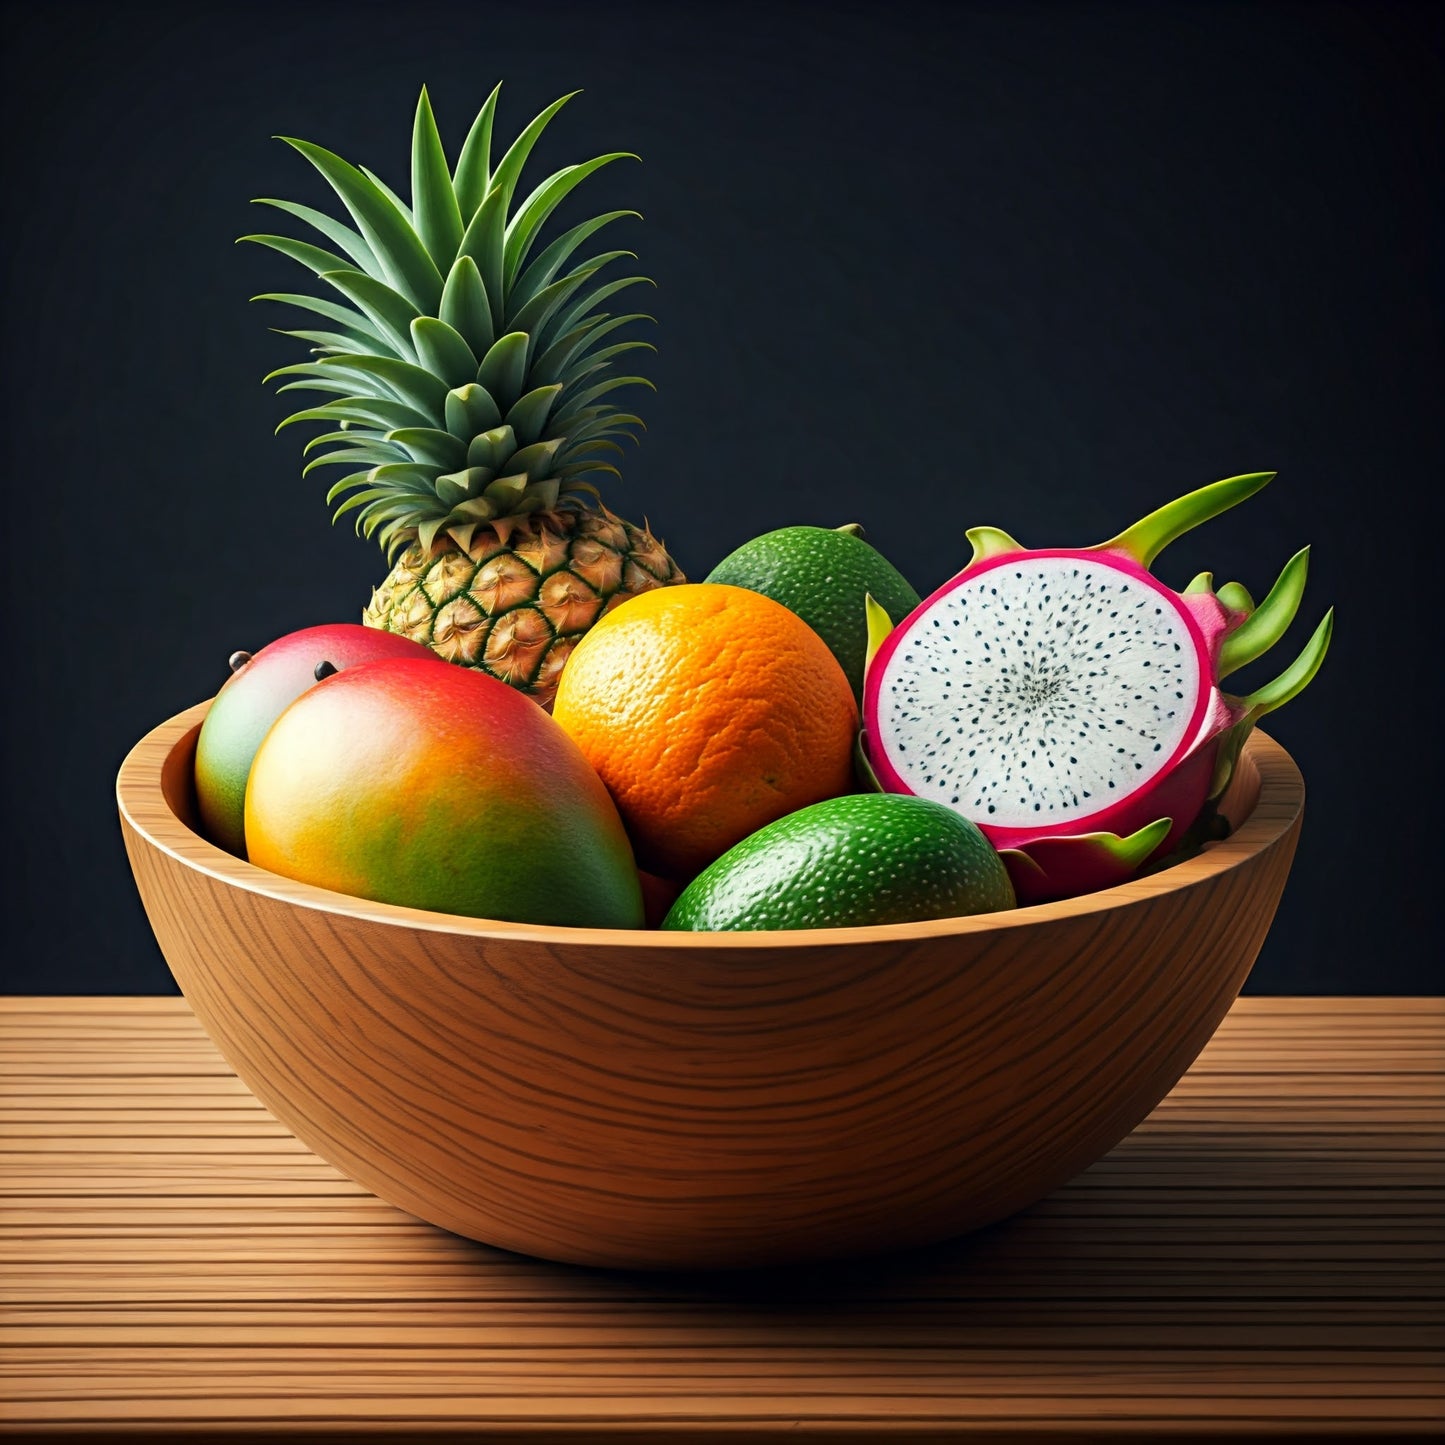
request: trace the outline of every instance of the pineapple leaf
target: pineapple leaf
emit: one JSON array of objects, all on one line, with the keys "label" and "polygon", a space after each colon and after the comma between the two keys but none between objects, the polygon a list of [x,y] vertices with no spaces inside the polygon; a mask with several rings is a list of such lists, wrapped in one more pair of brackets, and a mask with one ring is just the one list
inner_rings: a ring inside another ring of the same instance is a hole
[{"label": "pineapple leaf", "polygon": [[377,538],[383,547],[388,565],[394,565],[398,556],[406,552],[416,538],[416,527],[403,519],[398,519],[382,529]]},{"label": "pineapple leaf", "polygon": [[382,398],[367,397],[342,399],[293,414],[278,424],[277,432],[294,423],[309,421],[327,421],[356,422],[387,428],[431,425],[428,417],[417,409],[403,403]]},{"label": "pineapple leaf", "polygon": [[556,308],[586,283],[591,273],[583,270],[551,283],[520,308],[510,313],[505,323],[509,331],[520,331],[528,333],[531,340],[531,350],[535,354],[541,328]]},{"label": "pineapple leaf", "polygon": [[578,474],[584,475],[593,470],[600,464],[598,458],[593,455],[590,448],[582,448],[574,452],[569,450],[564,453],[566,460],[558,469],[558,474],[572,480]]},{"label": "pineapple leaf", "polygon": [[516,434],[504,423],[472,437],[467,449],[467,466],[475,468],[486,468],[495,471],[516,451]]},{"label": "pineapple leaf", "polygon": [[462,336],[443,320],[431,317],[417,317],[411,324],[411,336],[421,365],[441,379],[449,389],[473,381],[477,374],[479,362]]},{"label": "pineapple leaf", "polygon": [[595,384],[568,398],[568,404],[557,413],[555,420],[558,427],[565,427],[568,421],[573,418],[581,407],[612,391],[625,386],[640,385],[656,390],[654,384],[649,380],[640,376],[620,376]]},{"label": "pineapple leaf", "polygon": [[338,369],[330,372],[321,370],[318,363],[301,363],[278,369],[264,379],[269,382],[277,376],[296,375],[304,379],[290,382],[277,388],[278,393],[301,390],[328,392],[339,397],[352,397],[370,390],[359,376],[343,373]]},{"label": "pineapple leaf", "polygon": [[507,513],[511,511],[524,492],[529,480],[527,475],[519,473],[496,478],[485,489],[484,498],[500,512]]},{"label": "pineapple leaf", "polygon": [[562,454],[568,459],[554,468],[557,475],[570,481],[579,475],[585,475],[604,465],[594,454],[596,448],[593,442],[575,449],[566,448]]},{"label": "pineapple leaf", "polygon": [[420,544],[423,556],[430,552],[436,539],[436,533],[441,532],[442,527],[445,517],[430,517],[416,529],[416,539]]},{"label": "pineapple leaf", "polygon": [[557,172],[537,187],[517,211],[507,228],[505,255],[505,278],[509,287],[515,281],[538,231],[558,205],[583,181],[598,170],[619,159],[641,159],[633,153],[616,152],[597,157],[587,162],[570,166]]},{"label": "pineapple leaf", "polygon": [[395,492],[404,491],[417,495],[428,496],[433,495],[434,468],[414,462],[390,462],[374,466],[369,475],[374,482],[388,486]]},{"label": "pineapple leaf", "polygon": [[358,353],[343,353],[336,357],[319,357],[311,361],[290,363],[272,370],[262,377],[263,386],[280,376],[302,376],[340,382],[344,375],[349,375],[354,382],[363,380],[360,370],[354,371],[342,364]]},{"label": "pineapple leaf", "polygon": [[626,456],[623,448],[614,442],[598,437],[585,441],[577,446],[567,448],[568,455],[575,458],[598,451],[608,451],[620,457]]},{"label": "pineapple leaf", "polygon": [[[334,381],[310,378],[291,382],[277,388],[278,394],[296,391],[311,391],[330,395],[339,400],[351,400],[371,393],[373,388],[363,386],[357,378],[343,378],[338,376]],[[386,400],[395,400],[394,396],[387,395]]]},{"label": "pineapple leaf", "polygon": [[478,367],[476,380],[495,400],[499,407],[509,408],[520,397],[526,372],[529,337],[523,332],[512,332],[500,338],[488,351]]},{"label": "pineapple leaf", "polygon": [[501,423],[503,414],[492,396],[484,387],[474,383],[448,392],[445,403],[446,429],[459,437],[468,439]]},{"label": "pineapple leaf", "polygon": [[466,468],[437,476],[434,484],[436,497],[450,509],[480,492],[490,478],[490,472],[484,468]]},{"label": "pineapple leaf", "polygon": [[497,475],[498,468],[486,466],[470,465],[461,470],[466,472],[469,495],[479,495],[490,481]]},{"label": "pineapple leaf", "polygon": [[456,254],[465,228],[427,91],[423,86],[416,111],[412,150],[412,196],[417,228],[424,245],[439,268],[449,268]]},{"label": "pineapple leaf", "polygon": [[509,298],[514,305],[523,305],[533,295],[552,280],[556,273],[582,243],[611,221],[625,217],[641,219],[639,212],[625,210],[615,210],[590,219],[574,227],[551,243],[530,265],[510,289]]},{"label": "pineapple leaf", "polygon": [[301,329],[269,328],[278,334],[292,338],[312,342],[312,352],[351,353],[359,348],[368,349],[371,340],[359,331],[347,334],[317,330]]},{"label": "pineapple leaf", "polygon": [[374,521],[367,525],[371,515],[371,504],[388,495],[384,490],[359,492],[332,509],[332,525],[337,522],[348,512],[357,511],[358,515],[354,520],[354,529],[359,536],[365,527],[368,535],[371,529],[375,525]]},{"label": "pineapple leaf", "polygon": [[441,274],[398,204],[369,177],[334,153],[308,142],[289,137],[280,137],[314,164],[339,196],[392,283],[421,311],[434,313],[440,299],[443,284]]},{"label": "pineapple leaf", "polygon": [[576,443],[589,437],[599,435],[627,435],[625,428],[636,426],[646,427],[642,419],[634,414],[613,411],[607,408],[593,408],[593,415],[587,416],[585,420],[575,421],[569,425],[568,436]]},{"label": "pineapple leaf", "polygon": [[[347,486],[367,488],[353,493],[333,514],[333,520],[345,511],[359,509],[358,530],[364,525],[368,536],[385,517],[413,517],[433,514],[437,507],[437,499],[431,484],[402,477],[387,479],[378,477],[379,467],[362,475],[362,480],[346,479]],[[328,495],[328,505],[347,487],[338,483]]]},{"label": "pineapple leaf", "polygon": [[367,243],[355,232],[324,212],[299,204],[278,199],[261,197],[252,202],[277,208],[309,224],[335,244],[362,269],[375,276],[380,269],[380,265]]},{"label": "pineapple leaf", "polygon": [[333,253],[311,244],[288,237],[266,234],[249,234],[238,238],[237,244],[248,242],[260,244],[289,257],[319,275],[332,271],[349,269],[347,261]]},{"label": "pineapple leaf", "polygon": [[532,369],[532,379],[541,382],[566,381],[568,367],[581,359],[592,346],[605,335],[633,321],[655,321],[652,316],[642,313],[631,313],[613,317],[604,313],[579,325],[551,345],[537,360]]},{"label": "pineapple leaf", "polygon": [[429,371],[399,359],[363,354],[324,358],[318,365],[328,370],[337,369],[366,373],[378,379],[393,391],[399,399],[421,411],[428,419],[428,424],[440,425],[447,391],[445,383]]},{"label": "pineapple leaf", "polygon": [[625,256],[635,259],[634,253],[618,251],[594,258],[584,267],[580,267],[559,280],[552,282],[511,315],[508,322],[508,329],[528,332],[534,336],[533,353],[538,349],[537,339],[558,307],[588,283],[596,273],[611,261]]},{"label": "pineapple leaf", "polygon": [[333,523],[341,511],[361,507],[361,515],[358,519],[358,531],[364,523],[369,536],[379,522],[387,518],[408,519],[434,514],[436,510],[436,499],[432,492],[399,494],[395,488],[378,487],[368,491],[358,493],[333,514]]},{"label": "pineapple leaf", "polygon": [[469,551],[473,537],[479,524],[474,522],[470,522],[460,525],[449,525],[446,529],[448,535],[459,550],[464,553]]},{"label": "pineapple leaf", "polygon": [[263,293],[251,298],[252,301],[270,301],[291,305],[311,312],[354,331],[366,346],[374,346],[382,350],[390,350],[392,345],[366,316],[359,314],[354,310],[324,299],[291,293]]},{"label": "pineapple leaf", "polygon": [[460,334],[476,355],[484,355],[496,339],[490,308],[480,272],[474,259],[469,255],[459,255],[450,270],[443,293],[439,317]]},{"label": "pineapple leaf", "polygon": [[369,531],[373,530],[381,522],[391,518],[413,526],[418,519],[438,515],[439,503],[433,491],[401,491],[392,489],[370,502],[365,509]]},{"label": "pineapple leaf", "polygon": [[611,282],[590,292],[565,311],[555,314],[543,331],[543,341],[547,343],[569,331],[593,308],[609,297],[637,284],[655,285],[649,278],[638,276],[630,276]]},{"label": "pineapple leaf", "polygon": [[321,278],[354,303],[390,341],[399,358],[408,359],[415,356],[410,337],[410,323],[419,314],[411,302],[381,281],[360,271],[347,268],[322,274]]},{"label": "pineapple leaf", "polygon": [[620,478],[621,474],[617,467],[609,463],[590,461],[579,470],[579,475],[588,475],[599,472],[607,473]]},{"label": "pineapple leaf", "polygon": [[569,425],[566,431],[568,443],[567,454],[571,456],[576,455],[581,443],[596,437],[623,436],[631,439],[630,426],[646,427],[639,416],[628,413],[607,412],[603,415],[597,416],[579,425]]},{"label": "pineapple leaf", "polygon": [[360,166],[359,170],[382,194],[395,208],[409,226],[415,231],[416,227],[415,218],[410,207],[379,175],[366,166]]},{"label": "pineapple leaf", "polygon": [[488,193],[470,221],[460,244],[459,254],[472,257],[477,267],[488,303],[494,329],[502,325],[505,312],[503,293],[503,278],[506,202],[501,192],[493,190]]},{"label": "pineapple leaf", "polygon": [[[371,492],[357,491],[340,506],[333,511],[332,519],[333,523],[346,512],[365,505],[368,501],[380,496],[393,495],[381,488]],[[341,479],[332,486],[327,495],[328,505],[347,490],[365,486],[369,479],[369,472],[362,471]]]},{"label": "pineapple leaf", "polygon": [[453,186],[463,222],[469,221],[480,205],[489,187],[491,142],[496,105],[501,86],[500,82],[492,91],[472,125],[463,145],[453,177]]},{"label": "pineapple leaf", "polygon": [[640,339],[630,339],[612,345],[594,353],[590,353],[590,359],[596,361],[604,359],[611,360],[616,356],[632,350],[642,349],[657,353],[657,348],[653,343]]},{"label": "pineapple leaf", "polygon": [[606,369],[616,356],[637,349],[646,349],[655,353],[657,347],[640,340],[622,342],[593,353],[585,353],[568,369],[562,383],[570,387],[584,378]]},{"label": "pineapple leaf", "polygon": [[450,432],[433,428],[400,428],[387,432],[384,441],[403,447],[417,461],[450,469],[461,466],[465,462],[466,450],[465,444]]},{"label": "pineapple leaf", "polygon": [[596,316],[591,317],[551,344],[535,358],[530,373],[531,380],[548,383],[563,380],[562,371],[572,355],[586,340],[591,333],[611,319],[608,313],[600,313]]},{"label": "pineapple leaf", "polygon": [[548,417],[562,389],[559,384],[535,388],[519,399],[509,410],[505,419],[508,426],[512,428],[518,439],[524,446],[539,440]]},{"label": "pineapple leaf", "polygon": [[381,441],[385,439],[384,434],[379,431],[351,426],[347,428],[321,434],[311,438],[303,445],[303,454],[306,455],[319,446],[342,443]]},{"label": "pineapple leaf", "polygon": [[569,491],[581,489],[586,485],[575,481],[579,477],[584,476],[595,470],[598,464],[594,460],[582,459],[568,462],[556,468],[555,475],[561,479]]},{"label": "pineapple leaf", "polygon": [[564,438],[558,437],[546,441],[537,442],[522,448],[515,452],[508,463],[510,467],[521,468],[529,482],[538,481],[548,474],[555,455],[564,442]]},{"label": "pineapple leaf", "polygon": [[484,496],[477,496],[460,502],[451,509],[450,517],[468,520],[484,521],[497,516],[499,509],[496,502]]},{"label": "pineapple leaf", "polygon": [[579,92],[574,91],[553,102],[528,124],[504,155],[489,179],[488,192],[501,194],[504,212],[509,206],[521,171],[537,140],[550,121],[565,104]]},{"label": "pineapple leaf", "polygon": [[598,489],[590,483],[573,477],[568,477],[563,489],[566,495],[574,496],[586,493],[594,498],[595,502],[601,504],[601,495]]},{"label": "pineapple leaf", "polygon": [[394,448],[376,446],[372,447],[352,447],[324,454],[307,462],[302,471],[303,477],[319,467],[335,465],[378,465],[405,461],[405,454]]}]

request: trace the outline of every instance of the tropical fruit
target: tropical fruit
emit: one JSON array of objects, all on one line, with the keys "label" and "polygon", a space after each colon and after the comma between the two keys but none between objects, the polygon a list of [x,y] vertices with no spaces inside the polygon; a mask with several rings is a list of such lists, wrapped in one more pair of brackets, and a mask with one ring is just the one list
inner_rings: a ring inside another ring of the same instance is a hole
[{"label": "tropical fruit", "polygon": [[792,526],[774,530],[745,543],[722,560],[708,576],[707,581],[745,587],[771,597],[799,615],[824,639],[845,671],[857,699],[861,699],[867,635],[864,601],[870,594],[895,623],[902,620],[921,601],[916,591],[892,564],[863,539],[861,528],[852,523],[836,529],[808,526]]},{"label": "tropical fruit", "polygon": [[437,658],[415,642],[350,622],[302,628],[272,641],[254,655],[239,651],[231,657],[232,673],[221,686],[201,726],[197,743],[194,774],[201,831],[208,839],[244,858],[244,794],[254,755],[269,728],[292,701],[328,673],[386,657]]},{"label": "tropical fruit", "polygon": [[671,587],[637,596],[599,622],[575,650],[558,690],[553,716],[578,744],[615,799],[644,869],[685,882],[745,836],[786,813],[850,790],[857,712],[846,677],[827,646],[795,613],[761,594],[731,586],[703,583]]},{"label": "tropical fruit", "polygon": [[1030,550],[996,528],[969,531],[975,553],[967,566],[893,629],[878,608],[873,611],[874,645],[865,686],[863,751],[883,789],[933,798],[974,820],[1003,853],[1022,901],[1038,901],[1108,886],[1172,849],[1227,784],[1240,748],[1256,720],[1296,695],[1315,674],[1329,645],[1333,613],[1327,613],[1297,659],[1275,680],[1243,696],[1226,695],[1217,684],[1278,641],[1296,614],[1305,580],[1308,548],[1293,557],[1258,608],[1237,582],[1214,591],[1211,573],[1200,574],[1179,595],[1154,578],[1148,569],[1168,543],[1258,491],[1274,473],[1255,473],[1219,481],[1166,505],[1109,541],[1093,547]]},{"label": "tropical fruit", "polygon": [[303,694],[278,718],[256,753],[245,803],[246,843],[252,863],[271,872],[361,898],[422,909],[528,923],[601,927],[641,927],[643,899],[629,843],[609,794],[574,744],[546,713],[513,689],[474,671],[409,657],[368,663],[336,673]]},{"label": "tropical fruit", "polygon": [[569,96],[548,105],[493,166],[492,139],[497,90],[486,100],[451,169],[424,89],[414,119],[409,207],[373,175],[315,144],[287,138],[335,190],[354,225],[291,201],[263,200],[315,228],[334,250],[276,234],[246,236],[299,262],[323,283],[322,294],[270,293],[258,299],[287,303],[322,319],[286,334],[310,344],[312,359],[277,369],[283,389],[328,393],[332,399],[296,412],[281,425],[313,421],[327,426],[304,450],[317,453],[303,469],[344,468],[326,497],[395,563],[362,615],[368,625],[413,638],[449,660],[498,678],[546,705],[575,643],[609,605],[683,577],[651,531],[616,517],[600,504],[596,485],[641,420],[617,404],[616,392],[652,383],[613,371],[618,358],[649,344],[615,334],[647,316],[607,312],[610,299],[647,278],[604,276],[608,266],[632,253],[615,249],[575,258],[597,231],[632,212],[615,210],[581,221],[536,251],[543,226],[580,181],[624,155],[612,152],[559,170],[516,201],[519,176],[540,134]]},{"label": "tropical fruit", "polygon": [[659,928],[669,909],[680,893],[682,884],[643,870],[638,870],[644,905],[644,926],[649,929]]},{"label": "tropical fruit", "polygon": [[738,843],[687,886],[664,919],[663,929],[696,931],[783,930],[897,923],[998,911],[1014,907],[1014,893],[1002,860],[976,825],[941,804],[920,798],[888,794],[857,794],[821,802],[783,817]]}]

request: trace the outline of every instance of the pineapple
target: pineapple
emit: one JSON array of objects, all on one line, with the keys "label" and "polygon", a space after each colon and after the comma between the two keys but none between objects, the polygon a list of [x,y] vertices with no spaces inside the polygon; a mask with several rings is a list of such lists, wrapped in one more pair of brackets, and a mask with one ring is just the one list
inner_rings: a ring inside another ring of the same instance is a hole
[{"label": "pineapple", "polygon": [[499,86],[483,106],[450,170],[425,88],[414,119],[410,208],[374,175],[309,142],[286,138],[336,190],[356,229],[308,206],[263,200],[314,227],[336,251],[275,234],[247,236],[307,266],[336,296],[274,293],[258,298],[304,308],[332,327],[284,332],[310,344],[312,360],[282,367],[265,378],[290,377],[280,389],[320,391],[333,399],[297,412],[280,425],[317,421],[330,427],[307,443],[304,474],[322,466],[347,468],[326,496],[336,518],[353,512],[357,531],[378,540],[393,566],[363,612],[364,623],[410,637],[456,663],[488,673],[550,706],[562,667],[577,641],[601,615],[639,592],[686,579],[656,537],[607,511],[591,478],[618,471],[607,459],[642,421],[612,399],[621,388],[652,385],[643,377],[611,374],[616,359],[648,343],[608,336],[645,316],[599,310],[608,299],[646,278],[602,279],[603,269],[632,252],[606,251],[574,263],[574,253],[605,225],[636,212],[611,211],[580,222],[532,256],[540,229],[578,183],[625,153],[612,153],[557,171],[516,204],[518,177],[541,132],[570,95],[544,109],[492,168],[491,139]]}]

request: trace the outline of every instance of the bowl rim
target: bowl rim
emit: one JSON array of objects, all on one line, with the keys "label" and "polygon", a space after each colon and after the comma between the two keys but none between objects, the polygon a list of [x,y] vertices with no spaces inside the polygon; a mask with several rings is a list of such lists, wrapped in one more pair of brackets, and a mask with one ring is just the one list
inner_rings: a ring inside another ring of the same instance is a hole
[{"label": "bowl rim", "polygon": [[203,837],[178,816],[164,797],[163,775],[181,749],[191,747],[213,699],[206,699],[163,721],[135,743],[122,762],[116,781],[117,804],[124,824],[154,848],[180,864],[233,887],[283,903],[369,923],[476,938],[620,949],[776,950],[895,943],[1011,930],[1128,907],[1171,893],[1198,887],[1267,850],[1289,831],[1304,808],[1304,780],[1292,757],[1277,741],[1256,729],[1247,740],[1236,777],[1252,770],[1260,785],[1254,805],[1227,838],[1206,844],[1198,854],[1159,872],[1079,897],[998,912],[904,923],[796,930],[715,933],[541,925],[450,914],[373,901],[285,878],[240,859]]}]

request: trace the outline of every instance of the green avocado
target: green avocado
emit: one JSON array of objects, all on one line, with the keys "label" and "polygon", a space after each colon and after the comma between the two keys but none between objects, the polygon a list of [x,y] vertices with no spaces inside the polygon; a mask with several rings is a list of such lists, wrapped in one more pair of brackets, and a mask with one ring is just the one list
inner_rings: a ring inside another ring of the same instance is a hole
[{"label": "green avocado", "polygon": [[789,608],[822,637],[845,671],[857,699],[861,701],[867,634],[864,599],[870,593],[896,623],[901,622],[921,599],[901,573],[850,526],[834,530],[815,526],[790,526],[766,533],[742,545],[719,563],[705,580],[747,588],[767,596]]},{"label": "green avocado", "polygon": [[898,923],[1012,909],[1016,898],[1002,859],[976,825],[944,805],[913,796],[869,793],[839,797],[798,810],[753,833],[712,864],[681,893],[662,922],[664,930],[713,932],[805,929]]}]

